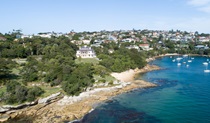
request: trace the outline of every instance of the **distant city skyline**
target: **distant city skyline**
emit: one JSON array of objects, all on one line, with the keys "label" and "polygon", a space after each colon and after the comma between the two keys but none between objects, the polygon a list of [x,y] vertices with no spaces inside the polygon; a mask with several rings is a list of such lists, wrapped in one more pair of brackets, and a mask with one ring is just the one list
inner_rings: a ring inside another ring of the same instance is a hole
[{"label": "distant city skyline", "polygon": [[193,32],[197,31],[200,33],[210,33],[210,0],[52,0],[29,0],[31,1],[23,0],[18,1],[14,0],[2,0],[0,10],[2,12],[1,16],[0,31],[2,33],[6,33],[10,32],[14,29],[21,29],[24,34],[35,34],[41,32],[61,32],[65,33],[73,30],[77,32],[89,31],[93,31],[108,30],[108,31],[117,30],[146,29],[153,30],[172,30],[170,29],[179,30]]}]

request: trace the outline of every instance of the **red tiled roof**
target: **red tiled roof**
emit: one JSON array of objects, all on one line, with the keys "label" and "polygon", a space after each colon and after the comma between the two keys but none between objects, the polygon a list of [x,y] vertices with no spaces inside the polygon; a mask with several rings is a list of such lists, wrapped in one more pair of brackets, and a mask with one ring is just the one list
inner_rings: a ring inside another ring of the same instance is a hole
[{"label": "red tiled roof", "polygon": [[139,46],[149,46],[149,44],[139,44]]}]

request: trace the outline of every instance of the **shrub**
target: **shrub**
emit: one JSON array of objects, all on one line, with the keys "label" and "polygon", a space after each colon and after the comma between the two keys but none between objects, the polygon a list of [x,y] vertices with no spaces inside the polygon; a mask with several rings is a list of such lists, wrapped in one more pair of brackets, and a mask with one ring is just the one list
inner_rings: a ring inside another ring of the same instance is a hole
[{"label": "shrub", "polygon": [[35,86],[35,87],[29,89],[27,97],[28,102],[29,101],[33,101],[39,96],[45,92],[39,87]]}]

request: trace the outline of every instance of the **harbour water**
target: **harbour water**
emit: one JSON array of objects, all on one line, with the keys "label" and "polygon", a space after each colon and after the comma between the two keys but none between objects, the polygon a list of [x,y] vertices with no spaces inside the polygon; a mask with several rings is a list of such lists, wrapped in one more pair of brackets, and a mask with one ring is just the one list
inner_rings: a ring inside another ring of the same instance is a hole
[{"label": "harbour water", "polygon": [[[208,69],[208,65],[204,65],[203,62],[209,62],[207,57],[182,57],[179,61],[175,60],[177,56],[169,57],[160,58],[150,63],[160,66],[163,70],[154,71],[139,75],[136,79],[143,79],[150,82],[155,83],[159,86],[158,87],[146,89],[140,89],[134,90],[130,92],[119,95],[97,106],[95,110],[85,116],[82,120],[76,122],[87,123],[210,123],[210,73],[205,73],[204,70]],[[188,60],[192,60],[192,62],[188,62]],[[181,65],[177,65],[177,63],[181,63]]]}]

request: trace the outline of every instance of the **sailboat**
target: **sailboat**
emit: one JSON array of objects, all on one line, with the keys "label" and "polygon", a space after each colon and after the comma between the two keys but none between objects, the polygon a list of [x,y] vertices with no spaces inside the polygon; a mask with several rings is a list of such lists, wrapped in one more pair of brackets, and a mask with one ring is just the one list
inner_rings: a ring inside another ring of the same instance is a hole
[{"label": "sailboat", "polygon": [[180,60],[183,58],[179,59],[177,58],[178,63],[176,64],[179,66],[181,66]]},{"label": "sailboat", "polygon": [[179,56],[175,59],[178,61],[177,65],[180,66],[181,65],[180,60],[184,58],[181,57]]},{"label": "sailboat", "polygon": [[188,62],[191,63],[194,58],[190,57],[190,54],[189,57]]},{"label": "sailboat", "polygon": [[209,73],[210,71],[209,69],[208,71],[207,67],[204,71],[205,73]]},{"label": "sailboat", "polygon": [[[207,67],[206,68],[204,71],[205,73],[209,73],[210,71],[208,68],[207,70],[208,64],[207,62],[202,63]],[[204,63],[205,63],[206,64],[204,64]]]}]

